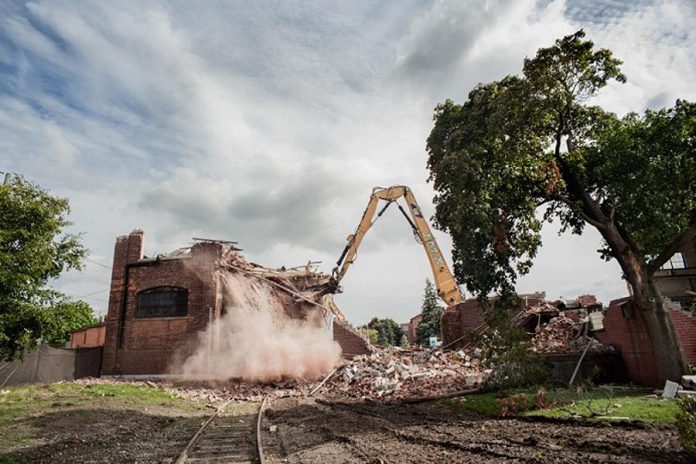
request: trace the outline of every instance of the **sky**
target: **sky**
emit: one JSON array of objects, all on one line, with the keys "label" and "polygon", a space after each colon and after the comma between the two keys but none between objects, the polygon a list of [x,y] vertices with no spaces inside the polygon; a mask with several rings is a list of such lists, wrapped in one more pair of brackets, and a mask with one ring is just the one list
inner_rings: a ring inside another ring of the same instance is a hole
[{"label": "sky", "polygon": [[[139,227],[145,231],[147,256],[189,245],[192,237],[236,240],[250,260],[268,266],[295,265],[321,260],[320,268],[329,273],[361,216],[373,186],[409,185],[428,217],[434,212],[432,187],[427,181],[425,141],[432,127],[433,107],[448,98],[461,103],[474,85],[520,72],[523,59],[556,39],[584,27],[590,39],[622,60],[628,83],[607,86],[596,102],[619,114],[673,105],[677,98],[696,100],[696,4],[689,0],[552,0],[295,2],[291,1],[47,1],[21,2],[0,0],[0,171],[19,173],[71,202],[71,231],[81,233],[90,254],[84,271],[67,273],[51,285],[92,305],[99,314],[105,314],[115,238]],[[405,322],[420,310],[424,281],[431,275],[426,256],[398,211],[390,208],[366,237],[336,299],[348,319],[358,325],[375,316]],[[594,293],[605,303],[628,294],[617,264],[599,259],[600,236],[589,228],[583,236],[559,235],[556,224],[546,224],[534,269],[518,281],[518,292],[546,291],[548,299]],[[439,231],[435,234],[449,259],[451,240]]]}]

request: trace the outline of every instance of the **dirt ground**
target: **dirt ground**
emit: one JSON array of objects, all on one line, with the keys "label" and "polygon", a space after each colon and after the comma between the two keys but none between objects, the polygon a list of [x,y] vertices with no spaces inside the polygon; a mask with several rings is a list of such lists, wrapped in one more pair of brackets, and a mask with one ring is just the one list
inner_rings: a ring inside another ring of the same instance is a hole
[{"label": "dirt ground", "polygon": [[680,448],[680,442],[675,430],[669,428],[600,424],[591,425],[566,421],[537,418],[511,419],[492,419],[468,413],[455,412],[440,403],[404,404],[391,405],[287,399],[272,402],[264,417],[262,435],[268,462],[311,463],[412,463],[435,462],[462,463],[540,462],[551,463],[685,463],[692,462]]},{"label": "dirt ground", "polygon": [[4,462],[57,463],[99,463],[122,462],[154,463],[167,462],[179,453],[206,416],[168,416],[158,415],[152,411],[144,413],[131,410],[117,411],[110,409],[74,409],[65,411],[58,410],[38,417],[31,418],[19,425],[32,428],[41,439],[38,443],[30,444],[5,455]]},{"label": "dirt ground", "polygon": [[[356,402],[345,399],[313,399],[297,398],[270,399],[262,423],[262,441],[268,463],[415,463],[432,462],[465,463],[507,462],[554,463],[692,463],[681,447],[677,432],[666,426],[592,424],[545,418],[497,419],[454,410],[442,403],[434,402],[416,404]],[[24,396],[2,403],[6,409],[0,433],[0,463],[171,463],[213,409],[193,400],[172,397],[158,388],[111,386],[65,386],[31,387]],[[232,403],[224,413],[253,415],[259,403]]]}]

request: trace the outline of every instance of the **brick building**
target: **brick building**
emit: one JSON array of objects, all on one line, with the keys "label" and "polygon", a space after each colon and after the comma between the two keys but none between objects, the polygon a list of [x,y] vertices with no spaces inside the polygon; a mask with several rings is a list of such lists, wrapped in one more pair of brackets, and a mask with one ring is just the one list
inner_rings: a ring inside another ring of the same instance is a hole
[{"label": "brick building", "polygon": [[[441,329],[444,346],[451,345],[456,345],[457,340],[464,340],[468,336],[486,329],[486,324],[483,310],[477,298],[469,298],[463,302],[446,308],[441,317]],[[545,301],[546,292],[540,292],[536,293],[519,295],[522,301],[522,304],[525,309],[532,306],[537,305]]]},{"label": "brick building", "polygon": [[[618,348],[628,379],[635,384],[645,386],[661,386],[656,360],[648,333],[639,311],[635,311],[630,303],[630,296],[612,301],[604,312],[601,330],[593,331],[591,335],[601,342]],[[464,302],[448,309],[443,314],[441,322],[444,344],[466,343],[471,337],[469,336],[487,329],[484,319],[483,311],[477,299],[468,299]],[[696,317],[674,305],[668,312],[674,326],[679,344],[687,363],[696,365]],[[544,292],[530,295],[522,295],[524,309],[545,302]],[[590,301],[580,306],[602,310],[602,304]],[[567,316],[575,318],[570,312],[566,312]]]},{"label": "brick building", "polygon": [[[102,368],[102,374],[165,374],[173,361],[185,359],[192,354],[198,342],[198,335],[212,321],[222,316],[225,311],[222,285],[218,276],[223,258],[230,250],[230,245],[214,241],[203,241],[195,244],[188,250],[149,259],[143,255],[144,233],[139,229],[126,236],[118,237],[115,244],[110,295],[107,313]],[[332,325],[336,340],[346,354],[361,354],[369,351],[369,344],[346,324],[334,321]],[[297,314],[302,313],[296,308],[292,309]]]},{"label": "brick building", "polygon": [[689,308],[696,303],[696,240],[694,240],[677,253],[659,270],[655,274],[655,280],[663,295],[676,302],[680,303],[683,308]]},{"label": "brick building", "polygon": [[111,288],[106,323],[106,332],[102,368],[102,374],[154,374],[165,373],[173,356],[190,356],[195,346],[197,332],[205,329],[209,321],[221,315],[222,303],[215,275],[215,260],[220,257],[223,250],[223,244],[206,242],[194,244],[189,255],[160,258],[147,258],[143,257],[144,235],[142,230],[135,230],[130,235],[117,238],[114,253]]},{"label": "brick building", "polygon": [[106,326],[105,322],[101,322],[90,326],[87,326],[71,332],[70,348],[76,349],[77,348],[91,348],[104,346],[105,340],[105,336]]}]

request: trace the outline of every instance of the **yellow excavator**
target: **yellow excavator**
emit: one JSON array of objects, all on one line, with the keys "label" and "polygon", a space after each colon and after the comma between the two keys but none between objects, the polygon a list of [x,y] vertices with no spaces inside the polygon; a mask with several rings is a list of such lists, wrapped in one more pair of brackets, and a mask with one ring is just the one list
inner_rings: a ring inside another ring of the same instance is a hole
[{"label": "yellow excavator", "polygon": [[[374,187],[368,205],[355,232],[347,237],[347,243],[332,274],[336,290],[345,275],[349,267],[356,260],[357,250],[366,233],[391,204],[395,203],[410,225],[417,241],[422,244],[426,252],[432,271],[437,293],[448,307],[460,303],[464,300],[461,292],[447,264],[426,220],[423,215],[411,190],[405,186],[393,186],[388,188]],[[410,217],[402,205],[396,201],[404,197]],[[377,212],[380,201],[386,202],[384,206]]]}]

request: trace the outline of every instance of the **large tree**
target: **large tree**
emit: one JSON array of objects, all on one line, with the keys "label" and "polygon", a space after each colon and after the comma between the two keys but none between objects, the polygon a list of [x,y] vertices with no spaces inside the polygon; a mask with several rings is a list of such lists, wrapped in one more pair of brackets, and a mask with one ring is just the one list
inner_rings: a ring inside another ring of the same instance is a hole
[{"label": "large tree", "polygon": [[512,294],[517,276],[528,272],[541,242],[540,232],[543,221],[559,220],[563,231],[581,234],[587,226],[594,227],[603,237],[602,258],[617,260],[633,293],[633,305],[645,321],[663,378],[678,379],[686,366],[653,274],[678,250],[696,237],[696,104],[679,100],[672,108],[618,117],[591,103],[596,93],[611,81],[626,82],[618,61],[608,49],[598,49],[579,31],[556,41],[554,46],[538,50],[536,57],[524,61],[523,74],[476,86],[462,105],[449,100],[435,108],[435,123],[428,140],[428,164],[436,193],[436,224],[453,237],[453,258],[456,277],[480,297],[494,291]]},{"label": "large tree", "polygon": [[69,223],[67,219],[69,208],[67,200],[54,197],[38,186],[24,180],[20,177],[8,178],[0,187],[0,359],[13,359],[21,355],[25,349],[35,346],[39,340],[56,345],[64,344],[70,330],[95,322],[91,309],[83,302],[72,301],[58,292],[47,287],[48,280],[57,278],[64,270],[79,269],[87,250],[81,245],[79,236],[64,232]]},{"label": "large tree", "polygon": [[440,320],[443,310],[439,303],[439,298],[436,292],[433,283],[427,278],[424,289],[423,302],[421,308],[421,312],[422,318],[416,330],[418,344],[424,346],[429,344],[430,337],[441,337],[440,324]]}]

